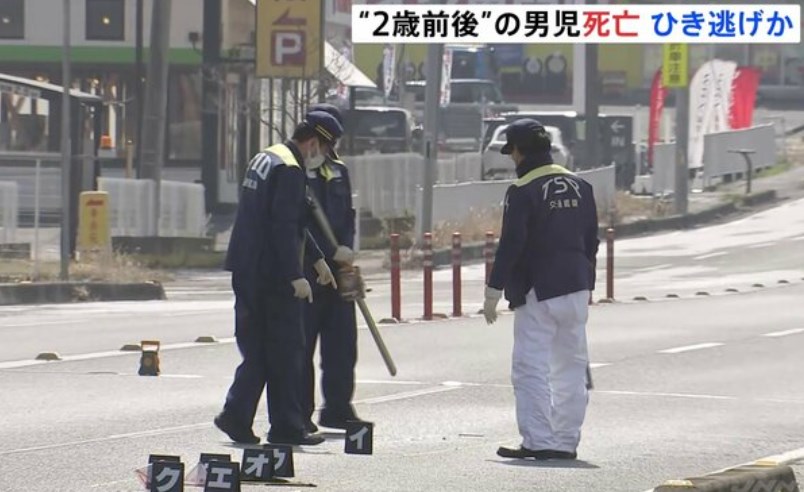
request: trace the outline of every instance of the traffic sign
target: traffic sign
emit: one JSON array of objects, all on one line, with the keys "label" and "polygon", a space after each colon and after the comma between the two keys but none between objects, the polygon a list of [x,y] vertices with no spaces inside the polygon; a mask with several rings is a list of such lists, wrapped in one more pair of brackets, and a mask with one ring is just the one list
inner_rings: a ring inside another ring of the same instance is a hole
[{"label": "traffic sign", "polygon": [[662,84],[667,88],[678,88],[687,87],[689,80],[689,52],[687,44],[677,43],[670,43],[663,46]]},{"label": "traffic sign", "polygon": [[110,247],[109,213],[109,196],[107,192],[83,192],[80,194],[79,207],[79,228],[78,239],[79,247],[80,251],[101,250]]},{"label": "traffic sign", "polygon": [[257,0],[256,73],[257,77],[307,79],[318,78],[323,65],[324,42],[322,20],[323,2],[310,0]]}]

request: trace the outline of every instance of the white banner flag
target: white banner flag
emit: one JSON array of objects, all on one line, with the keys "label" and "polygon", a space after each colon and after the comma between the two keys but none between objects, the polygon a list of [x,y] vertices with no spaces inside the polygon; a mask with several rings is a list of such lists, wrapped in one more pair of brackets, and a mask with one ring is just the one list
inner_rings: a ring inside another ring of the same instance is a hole
[{"label": "white banner flag", "polygon": [[688,154],[688,164],[690,168],[699,168],[703,166],[704,144],[704,135],[711,133],[729,130],[729,112],[732,81],[738,64],[721,60],[711,60],[700,67],[690,83],[689,104],[690,112]]},{"label": "white banner flag", "polygon": [[440,104],[442,106],[449,104],[451,91],[451,76],[452,60],[453,60],[451,48],[445,47],[443,54],[442,75],[441,79]]},{"label": "white banner flag", "polygon": [[392,91],[396,76],[395,72],[396,62],[396,45],[386,45],[384,50],[383,65],[383,84],[385,97],[388,98]]}]

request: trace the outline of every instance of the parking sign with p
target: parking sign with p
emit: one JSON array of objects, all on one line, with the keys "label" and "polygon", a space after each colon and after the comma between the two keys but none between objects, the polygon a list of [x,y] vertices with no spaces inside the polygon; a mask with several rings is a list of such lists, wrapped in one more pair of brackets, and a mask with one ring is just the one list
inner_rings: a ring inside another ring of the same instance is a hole
[{"label": "parking sign with p", "polygon": [[257,22],[256,73],[257,77],[284,78],[317,78],[322,65],[323,48],[322,25],[322,2],[309,0],[258,0],[257,5]]}]

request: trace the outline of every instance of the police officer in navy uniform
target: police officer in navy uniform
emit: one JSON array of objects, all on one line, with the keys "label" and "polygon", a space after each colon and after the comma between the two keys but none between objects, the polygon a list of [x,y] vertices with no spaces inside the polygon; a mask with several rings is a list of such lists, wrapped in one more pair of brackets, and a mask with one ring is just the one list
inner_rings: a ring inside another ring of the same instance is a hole
[{"label": "police officer in navy uniform", "polygon": [[592,186],[564,168],[552,163],[549,135],[539,121],[522,118],[506,128],[506,145],[500,150],[515,162],[518,179],[508,190],[505,197],[502,230],[494,265],[485,292],[484,314],[489,325],[497,320],[496,307],[503,293],[514,311],[514,344],[512,362],[512,380],[516,401],[516,415],[522,442],[519,448],[500,447],[496,454],[506,458],[575,459],[587,405],[586,371],[588,360],[586,333],[588,306],[595,283],[596,256],[599,244],[597,213]]},{"label": "police officer in navy uniform", "polygon": [[[357,337],[356,314],[354,301],[346,300],[330,288],[314,288],[314,302],[306,306],[305,315],[308,350],[306,360],[305,414],[307,418],[308,431],[315,432],[318,428],[312,421],[315,405],[315,381],[314,358],[317,342],[320,338],[321,382],[324,404],[320,414],[319,424],[328,428],[346,429],[346,421],[359,421],[351,402],[355,385],[355,368],[357,360]],[[307,172],[309,191],[320,205],[338,242],[338,247],[332,245],[316,222],[311,222],[310,231],[322,250],[331,270],[335,272],[344,267],[349,268],[353,263],[356,214],[352,202],[352,192],[347,167],[340,159],[333,144],[327,150],[327,158],[320,167],[308,166]],[[342,115],[334,105],[321,103],[311,107],[311,111],[325,111],[343,123]]]},{"label": "police officer in navy uniform", "polygon": [[341,136],[343,128],[335,118],[325,112],[310,112],[297,128],[289,141],[268,148],[254,156],[247,171],[227,254],[225,269],[232,272],[232,284],[235,295],[236,339],[243,361],[237,369],[222,412],[215,419],[215,425],[236,442],[256,444],[261,440],[252,433],[253,421],[263,389],[267,389],[267,400],[270,424],[268,441],[276,444],[315,445],[324,441],[323,437],[308,434],[302,403],[305,339],[303,323],[303,304],[313,301],[312,289],[303,272],[304,260],[314,265],[320,284],[335,287],[335,280],[319,248],[306,228],[310,213],[307,207],[305,167],[318,164],[324,160],[327,147]]}]

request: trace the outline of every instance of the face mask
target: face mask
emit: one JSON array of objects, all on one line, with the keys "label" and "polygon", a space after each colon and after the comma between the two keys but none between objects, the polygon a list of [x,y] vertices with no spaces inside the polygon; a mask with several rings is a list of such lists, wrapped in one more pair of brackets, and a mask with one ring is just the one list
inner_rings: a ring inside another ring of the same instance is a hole
[{"label": "face mask", "polygon": [[320,152],[320,148],[318,148],[315,153],[311,153],[311,155],[307,158],[306,163],[306,167],[309,169],[317,169],[323,164],[325,159],[323,154]]}]

